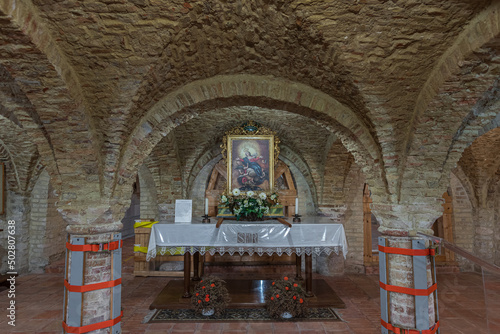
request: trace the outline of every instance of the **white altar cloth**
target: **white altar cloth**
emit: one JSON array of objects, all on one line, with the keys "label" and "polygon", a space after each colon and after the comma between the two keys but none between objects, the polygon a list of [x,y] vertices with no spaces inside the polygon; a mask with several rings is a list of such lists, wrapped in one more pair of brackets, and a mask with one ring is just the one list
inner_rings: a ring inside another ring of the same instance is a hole
[{"label": "white altar cloth", "polygon": [[209,224],[194,223],[188,224],[176,224],[170,223],[153,225],[148,247],[147,261],[159,254],[179,254],[199,252],[203,255],[207,252],[212,255],[216,253],[222,254],[227,253],[231,254],[238,253],[242,256],[245,252],[251,255],[255,253],[261,255],[266,254],[271,255],[275,253],[281,255],[285,253],[289,255],[294,253],[298,255],[307,254],[307,255],[324,253],[329,255],[333,252],[337,253],[341,250],[345,258],[347,251],[347,242],[343,225],[328,223],[328,219],[318,217],[306,218],[300,223],[296,223],[290,228],[274,220],[269,220],[261,222],[239,222],[226,220],[218,229],[215,223]]}]

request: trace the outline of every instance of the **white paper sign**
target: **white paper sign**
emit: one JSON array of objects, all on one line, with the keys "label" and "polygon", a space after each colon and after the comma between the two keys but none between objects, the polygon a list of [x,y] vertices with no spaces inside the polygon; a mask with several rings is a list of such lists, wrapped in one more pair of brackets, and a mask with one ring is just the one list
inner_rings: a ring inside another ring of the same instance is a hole
[{"label": "white paper sign", "polygon": [[175,209],[175,223],[191,223],[192,217],[192,200],[176,200]]}]

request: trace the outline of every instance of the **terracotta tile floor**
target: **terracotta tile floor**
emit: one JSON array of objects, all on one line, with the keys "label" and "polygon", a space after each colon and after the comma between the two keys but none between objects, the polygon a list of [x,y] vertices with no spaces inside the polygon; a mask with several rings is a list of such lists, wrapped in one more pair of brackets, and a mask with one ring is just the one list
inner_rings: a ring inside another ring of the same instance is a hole
[{"label": "terracotta tile floor", "polygon": [[[380,325],[378,276],[354,275],[347,275],[336,277],[323,277],[346,303],[346,309],[338,310],[345,322],[249,323],[186,323],[140,324],[144,317],[149,312],[148,307],[160,290],[169,279],[161,277],[135,277],[131,274],[133,263],[132,252],[127,250],[133,246],[129,238],[125,244],[123,278],[122,306],[124,310],[124,316],[122,324],[123,333],[177,333],[222,333],[226,334],[235,333],[302,333],[361,333],[365,334],[380,333]],[[438,283],[439,303],[442,333],[471,334],[488,333],[485,317],[487,311],[490,316],[490,333],[500,333],[500,279],[488,278],[484,283],[488,288],[488,309],[485,305],[482,275],[476,273],[438,274]],[[63,293],[63,274],[31,274],[17,278],[16,289],[16,327],[12,327],[7,324],[6,309],[8,305],[7,290],[0,291],[0,333],[61,333]]]}]

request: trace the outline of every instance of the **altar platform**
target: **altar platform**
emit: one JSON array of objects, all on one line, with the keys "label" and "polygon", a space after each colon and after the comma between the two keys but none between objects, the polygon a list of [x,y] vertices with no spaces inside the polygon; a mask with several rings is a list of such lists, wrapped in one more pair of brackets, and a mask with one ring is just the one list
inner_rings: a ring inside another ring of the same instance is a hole
[{"label": "altar platform", "polygon": [[[225,279],[231,300],[227,308],[254,308],[265,307],[266,290],[271,286],[272,280],[242,279]],[[190,298],[182,298],[184,280],[171,280],[158,295],[149,307],[151,309],[183,309],[190,308]],[[323,279],[314,279],[312,291],[314,296],[307,299],[308,307],[314,308],[319,307],[345,308],[345,304]]]}]

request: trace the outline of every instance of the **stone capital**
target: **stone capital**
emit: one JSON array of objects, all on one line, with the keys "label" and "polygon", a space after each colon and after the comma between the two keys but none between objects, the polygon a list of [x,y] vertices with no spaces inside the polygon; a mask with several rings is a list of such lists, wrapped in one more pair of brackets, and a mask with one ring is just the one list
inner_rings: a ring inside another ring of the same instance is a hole
[{"label": "stone capital", "polygon": [[91,235],[107,233],[122,231],[123,225],[121,222],[113,222],[111,223],[101,224],[97,225],[83,224],[72,224],[67,226],[66,229],[67,233],[73,235]]},{"label": "stone capital", "polygon": [[431,227],[437,218],[441,217],[443,209],[440,202],[436,201],[436,203],[428,204],[429,203],[411,204],[375,203],[371,205],[372,212],[380,223],[379,231],[385,235],[404,237],[416,232],[422,232],[428,234],[433,234]]}]

